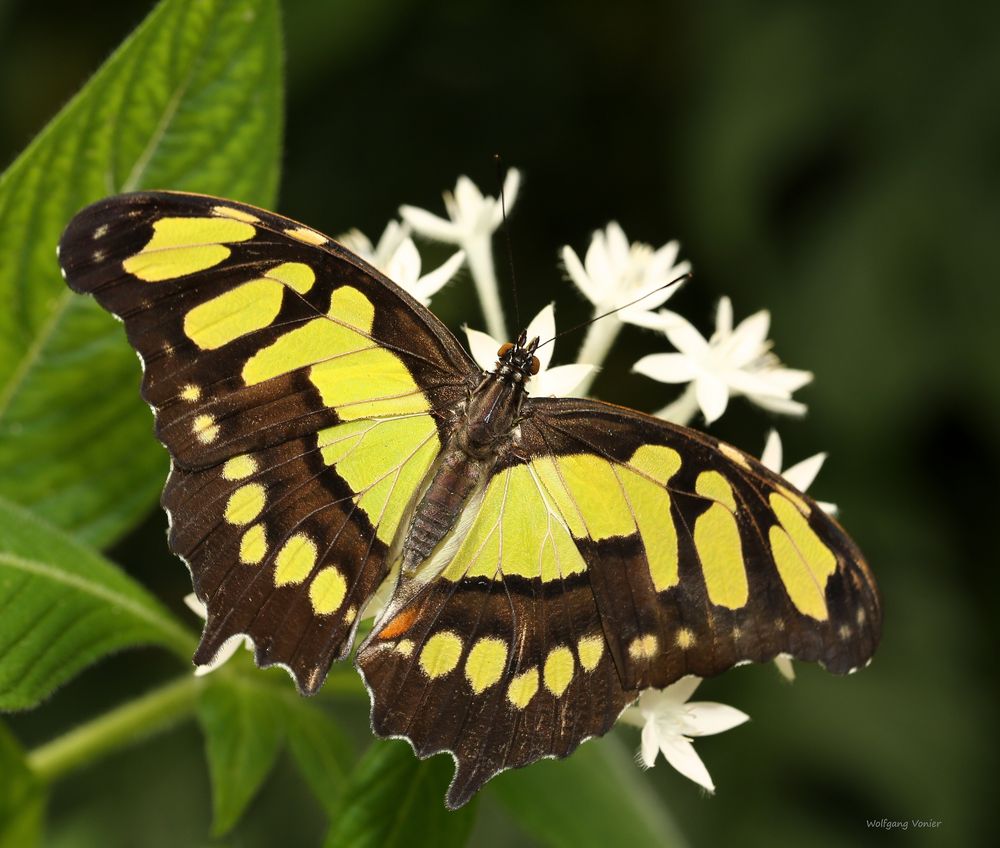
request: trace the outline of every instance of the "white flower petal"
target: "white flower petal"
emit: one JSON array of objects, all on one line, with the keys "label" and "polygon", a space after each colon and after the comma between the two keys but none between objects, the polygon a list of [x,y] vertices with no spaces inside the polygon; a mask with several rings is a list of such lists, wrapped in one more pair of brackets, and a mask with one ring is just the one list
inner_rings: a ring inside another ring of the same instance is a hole
[{"label": "white flower petal", "polygon": [[753,398],[758,397],[786,399],[790,396],[785,389],[772,379],[772,372],[767,370],[750,370],[733,367],[719,369],[718,376],[726,381],[734,392]]},{"label": "white flower petal", "polygon": [[642,764],[647,768],[653,767],[660,749],[658,732],[654,722],[647,721],[643,727],[641,733],[641,748],[640,748]]},{"label": "white flower petal", "polygon": [[466,327],[463,328],[467,336],[469,350],[477,364],[485,371],[493,371],[497,361],[497,353],[502,344],[486,333]]},{"label": "white flower petal", "polygon": [[665,332],[665,327],[673,320],[669,317],[676,314],[663,309],[659,312],[653,312],[643,309],[638,304],[634,307],[624,309],[615,314],[621,321],[643,328]]},{"label": "white flower petal", "polygon": [[765,467],[774,472],[780,474],[783,456],[781,439],[777,431],[773,428],[769,430],[764,449],[761,455],[761,462]]},{"label": "white flower petal", "polygon": [[767,337],[770,321],[770,313],[766,310],[762,310],[741,321],[731,335],[727,347],[727,360],[737,366],[742,367],[752,363],[766,353],[769,347]]},{"label": "white flower petal", "polygon": [[447,220],[415,206],[404,205],[400,207],[400,214],[406,223],[418,234],[427,238],[447,243],[459,243],[463,235],[459,227],[451,221]]},{"label": "white flower petal", "polygon": [[184,596],[183,601],[188,608],[203,620],[207,620],[207,607],[199,600],[193,591]]},{"label": "white flower petal", "polygon": [[370,240],[363,232],[356,228],[353,228],[348,231],[339,235],[336,240],[340,244],[352,252],[374,265],[374,258],[375,250]]},{"label": "white flower petal", "polygon": [[594,365],[582,363],[575,363],[558,366],[544,370],[530,380],[528,385],[529,395],[537,397],[565,397],[576,396],[578,387],[593,373],[599,369]]},{"label": "white flower petal", "polygon": [[564,267],[571,280],[585,297],[594,305],[600,302],[600,291],[588,275],[576,253],[567,245],[562,248],[561,256]]},{"label": "white flower petal", "polygon": [[460,175],[456,183],[454,198],[460,215],[468,214],[477,215],[484,201],[484,196],[472,180],[467,175]]},{"label": "white flower petal", "polygon": [[685,281],[681,278],[690,271],[690,263],[684,262],[664,274],[648,272],[649,281],[643,286],[641,290],[629,296],[625,302],[643,298],[634,306],[650,311],[660,307],[682,287]]},{"label": "white flower petal", "polygon": [[586,271],[597,294],[597,299],[593,301],[596,305],[606,305],[614,297],[615,273],[611,265],[603,232],[598,230],[594,232],[584,260]]},{"label": "white flower petal", "polygon": [[403,241],[409,238],[409,227],[394,220],[390,220],[387,224],[374,249],[375,255],[379,257],[387,257],[392,255]]},{"label": "white flower petal", "polygon": [[646,355],[636,362],[632,370],[662,382],[669,383],[684,383],[692,381],[699,372],[696,363],[686,355],[677,353],[659,353]]},{"label": "white flower petal", "polygon": [[730,336],[733,331],[733,312],[731,300],[728,296],[723,296],[718,303],[716,315],[716,334],[721,337]]},{"label": "white flower petal", "polygon": [[707,769],[695,750],[692,743],[688,740],[680,736],[660,740],[660,748],[669,764],[684,776],[698,784],[710,792],[714,792],[715,788]]},{"label": "white flower petal", "polygon": [[801,492],[805,492],[814,481],[824,463],[827,456],[826,452],[821,452],[799,462],[782,472],[782,476],[790,483]]},{"label": "white flower petal", "polygon": [[834,503],[822,501],[816,501],[817,505],[826,513],[833,516],[837,515],[839,511],[838,505]]},{"label": "white flower petal", "polygon": [[779,654],[773,661],[775,666],[784,678],[790,682],[795,681],[795,671],[793,665],[791,656],[787,654]]},{"label": "white flower petal", "polygon": [[804,403],[788,398],[767,396],[762,394],[757,394],[753,395],[748,395],[748,399],[755,404],[760,407],[775,413],[799,417],[803,416],[807,411],[807,407]]},{"label": "white flower petal", "polygon": [[453,278],[465,261],[465,255],[464,251],[459,250],[435,270],[418,279],[411,293],[426,306],[430,299],[447,283]]},{"label": "white flower petal", "polygon": [[242,644],[248,644],[249,640],[245,637],[239,634],[235,634],[227,639],[222,645],[214,656],[208,663],[196,666],[194,672],[195,676],[203,676],[208,674],[220,667],[226,662],[235,654]]},{"label": "white flower petal", "polygon": [[704,357],[710,348],[708,342],[694,326],[679,314],[663,310],[660,315],[670,315],[669,320],[665,320],[664,331],[672,345],[678,350],[693,357]]},{"label": "white flower petal", "polygon": [[703,678],[695,675],[687,675],[662,690],[662,697],[667,701],[676,704],[681,704],[687,702],[703,681]]},{"label": "white flower petal", "polygon": [[421,266],[421,257],[412,239],[407,238],[400,243],[389,258],[383,269],[385,274],[398,285],[411,294],[415,294],[416,283],[420,276]]},{"label": "white flower petal", "polygon": [[[555,335],[554,305],[550,303],[541,310],[531,321],[526,329],[527,342],[536,337],[542,342],[550,341]],[[540,364],[540,370],[545,370],[548,366],[554,352],[554,344],[550,343],[539,349],[536,354]]]},{"label": "white flower petal", "polygon": [[627,267],[630,257],[630,246],[627,238],[622,228],[615,220],[608,224],[606,231],[607,249],[612,267],[620,269]]},{"label": "white flower petal", "polygon": [[725,382],[714,375],[702,373],[694,382],[697,400],[707,423],[711,423],[721,417],[728,405],[729,391]]},{"label": "white flower petal", "polygon": [[685,735],[694,736],[714,735],[731,729],[749,720],[749,716],[741,711],[728,705],[712,702],[696,702],[687,704],[685,708],[684,731]]},{"label": "white flower petal", "polygon": [[515,203],[518,196],[521,179],[521,172],[515,168],[508,168],[503,185],[503,206],[498,198],[492,204],[493,217],[491,223],[491,230],[496,230],[502,222],[503,209],[504,205],[508,215]]},{"label": "white flower petal", "polygon": [[804,370],[785,368],[780,366],[768,369],[769,379],[776,385],[780,387],[790,394],[809,383],[813,380],[814,376],[812,372]]}]

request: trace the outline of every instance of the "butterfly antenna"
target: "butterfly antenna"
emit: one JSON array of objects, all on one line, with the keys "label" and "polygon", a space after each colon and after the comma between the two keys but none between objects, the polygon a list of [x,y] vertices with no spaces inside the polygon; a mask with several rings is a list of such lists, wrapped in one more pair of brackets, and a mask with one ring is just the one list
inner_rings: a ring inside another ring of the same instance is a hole
[{"label": "butterfly antenna", "polygon": [[501,155],[497,152],[494,156],[497,172],[498,195],[501,203],[502,219],[502,227],[506,249],[514,304],[515,322],[515,328],[521,328],[518,294],[511,238],[507,218],[504,188],[506,169],[503,164]]},{"label": "butterfly antenna", "polygon": [[692,272],[687,272],[626,304],[622,305],[600,315],[591,318],[572,327],[562,331],[546,341],[538,345],[539,348],[551,343],[563,336],[569,334],[634,305],[649,297],[675,285],[685,282],[693,278]]}]

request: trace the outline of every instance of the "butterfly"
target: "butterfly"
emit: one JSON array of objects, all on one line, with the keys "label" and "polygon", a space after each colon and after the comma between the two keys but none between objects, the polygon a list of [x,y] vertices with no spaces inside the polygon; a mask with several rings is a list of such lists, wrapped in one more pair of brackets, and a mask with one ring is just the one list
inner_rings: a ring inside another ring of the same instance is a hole
[{"label": "butterfly", "polygon": [[118,317],[143,364],[142,396],[154,410],[156,434],[173,460],[161,501],[170,519],[169,545],[187,564],[208,616],[194,662],[207,665],[232,639],[251,636],[258,665],[286,667],[303,695],[317,692],[334,661],[348,657],[363,613],[381,584],[393,590],[354,660],[370,693],[372,730],[379,736],[407,738],[420,758],[449,751],[457,766],[445,803],[458,808],[495,774],[548,757],[565,757],[587,738],[605,734],[641,690],[787,654],[842,674],[867,664],[880,638],[881,604],[875,581],[861,553],[835,520],[783,479],[740,450],[699,432],[597,400],[531,396],[538,341],[521,336],[499,348],[495,369],[483,371],[435,315],[371,266],[321,233],[287,218],[239,202],[185,193],[154,192],[112,196],[78,213],[62,237],[58,256],[67,283]]}]

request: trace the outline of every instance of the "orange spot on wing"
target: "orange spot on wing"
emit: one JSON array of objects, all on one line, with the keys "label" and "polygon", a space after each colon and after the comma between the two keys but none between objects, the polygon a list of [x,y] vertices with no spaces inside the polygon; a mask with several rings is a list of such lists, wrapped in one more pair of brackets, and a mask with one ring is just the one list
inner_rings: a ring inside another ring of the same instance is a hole
[{"label": "orange spot on wing", "polygon": [[392,639],[401,635],[409,630],[417,616],[417,609],[411,608],[401,612],[390,621],[386,625],[378,634],[380,639]]}]

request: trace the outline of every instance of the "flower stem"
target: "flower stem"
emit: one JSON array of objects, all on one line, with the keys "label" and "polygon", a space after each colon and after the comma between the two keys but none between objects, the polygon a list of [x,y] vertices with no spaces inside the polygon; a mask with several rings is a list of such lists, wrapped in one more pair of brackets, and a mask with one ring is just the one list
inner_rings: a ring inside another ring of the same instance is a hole
[{"label": "flower stem", "polygon": [[497,281],[491,243],[488,236],[476,238],[473,242],[463,245],[466,251],[469,268],[474,281],[485,319],[488,333],[494,338],[503,341],[508,339]]},{"label": "flower stem", "polygon": [[698,404],[695,391],[695,385],[692,381],[687,386],[683,393],[675,400],[655,413],[656,417],[662,418],[672,423],[688,427],[698,411]]},{"label": "flower stem", "polygon": [[179,721],[194,714],[202,681],[189,673],[180,678],[79,726],[59,737],[32,750],[28,755],[28,765],[43,782],[50,783],[112,752],[128,746],[145,737],[167,729]]},{"label": "flower stem", "polygon": [[[577,358],[577,362],[583,364],[602,365],[610,349],[617,337],[623,324],[613,316],[609,316],[603,319],[595,321],[590,324],[585,338]],[[577,388],[576,393],[582,396],[586,396],[597,374],[596,370],[591,372]],[[595,315],[601,312],[597,309]]]}]

